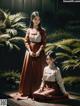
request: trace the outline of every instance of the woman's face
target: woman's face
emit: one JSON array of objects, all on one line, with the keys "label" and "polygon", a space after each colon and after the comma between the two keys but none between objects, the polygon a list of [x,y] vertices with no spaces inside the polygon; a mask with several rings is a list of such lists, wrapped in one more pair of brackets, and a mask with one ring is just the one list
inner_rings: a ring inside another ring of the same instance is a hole
[{"label": "woman's face", "polygon": [[38,26],[40,23],[40,18],[41,17],[37,16],[32,20],[34,26]]},{"label": "woman's face", "polygon": [[47,56],[46,59],[46,61],[48,65],[53,64],[54,61],[53,58],[52,58],[49,56]]}]

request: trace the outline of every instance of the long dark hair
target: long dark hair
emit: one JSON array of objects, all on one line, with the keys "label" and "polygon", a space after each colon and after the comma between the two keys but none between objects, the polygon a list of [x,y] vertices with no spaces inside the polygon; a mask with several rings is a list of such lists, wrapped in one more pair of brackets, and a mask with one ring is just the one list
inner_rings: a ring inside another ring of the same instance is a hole
[{"label": "long dark hair", "polygon": [[[40,16],[38,11],[33,11],[35,12],[32,12],[30,20],[30,24],[29,27],[32,28],[33,28],[33,24],[32,20],[37,16],[41,17]],[[38,26],[38,30],[42,29],[41,28],[41,20]]]},{"label": "long dark hair", "polygon": [[51,50],[46,53],[46,58],[48,56],[56,61],[54,61],[55,66],[58,66],[56,59],[56,55],[54,51]]},{"label": "long dark hair", "polygon": [[49,57],[54,59],[55,57],[55,53],[51,50],[47,52],[46,55],[46,56],[50,56]]}]

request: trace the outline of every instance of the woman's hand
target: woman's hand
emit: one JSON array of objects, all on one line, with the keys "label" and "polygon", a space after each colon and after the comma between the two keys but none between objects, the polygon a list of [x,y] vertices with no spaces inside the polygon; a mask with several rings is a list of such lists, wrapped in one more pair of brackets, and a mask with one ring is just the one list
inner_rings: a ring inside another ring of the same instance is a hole
[{"label": "woman's hand", "polygon": [[67,97],[69,97],[69,93],[67,92],[63,94]]},{"label": "woman's hand", "polygon": [[43,48],[43,45],[41,45],[39,49],[36,53],[36,56],[37,58],[40,54]]},{"label": "woman's hand", "polygon": [[42,92],[43,90],[42,86],[38,91],[38,92]]},{"label": "woman's hand", "polygon": [[36,53],[36,57],[38,57],[40,55],[40,51],[37,51]]},{"label": "woman's hand", "polygon": [[29,50],[30,56],[35,57],[36,55],[34,52],[30,51]]}]

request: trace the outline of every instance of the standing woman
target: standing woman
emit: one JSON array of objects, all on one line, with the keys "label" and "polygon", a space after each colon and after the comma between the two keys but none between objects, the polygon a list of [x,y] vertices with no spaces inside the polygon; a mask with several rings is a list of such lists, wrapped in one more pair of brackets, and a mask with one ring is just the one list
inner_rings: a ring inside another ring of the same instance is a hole
[{"label": "standing woman", "polygon": [[41,26],[41,22],[39,14],[37,11],[33,12],[31,15],[31,19],[30,26],[27,31],[25,38],[26,53],[25,54],[23,65],[21,74],[20,79],[19,90],[20,98],[24,99],[24,97],[32,97],[33,92],[39,88],[41,81],[43,73],[43,68],[45,67],[46,63],[45,58],[46,58],[44,50],[46,42],[46,33],[45,28],[44,30]]}]

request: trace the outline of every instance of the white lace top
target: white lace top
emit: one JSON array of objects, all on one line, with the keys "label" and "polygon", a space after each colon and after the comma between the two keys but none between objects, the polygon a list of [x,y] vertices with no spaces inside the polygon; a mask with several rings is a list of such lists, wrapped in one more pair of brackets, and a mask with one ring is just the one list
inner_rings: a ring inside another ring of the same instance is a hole
[{"label": "white lace top", "polygon": [[35,29],[30,29],[30,27],[27,31],[26,37],[27,36],[29,36],[29,40],[33,42],[40,43],[41,41],[41,37],[40,32]]},{"label": "white lace top", "polygon": [[57,81],[57,82],[59,85],[63,93],[64,92],[65,94],[66,91],[64,87],[61,75],[60,71],[58,67],[56,68],[54,65],[52,69],[48,66],[47,65],[44,69],[42,81],[49,81],[53,82]]}]

